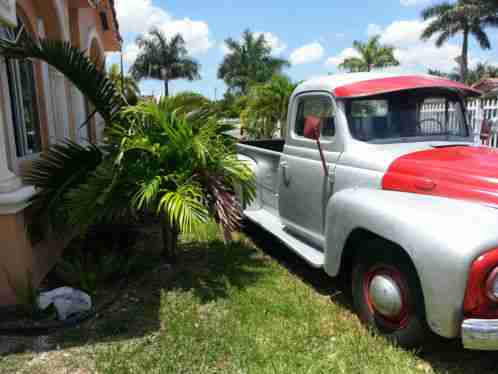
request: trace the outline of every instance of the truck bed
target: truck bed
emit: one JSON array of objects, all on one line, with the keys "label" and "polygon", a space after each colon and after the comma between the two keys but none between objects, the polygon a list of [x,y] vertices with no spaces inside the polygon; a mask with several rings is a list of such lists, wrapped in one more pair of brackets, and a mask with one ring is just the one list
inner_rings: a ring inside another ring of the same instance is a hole
[{"label": "truck bed", "polygon": [[279,165],[284,146],[284,140],[260,140],[258,141],[246,141],[237,143],[237,151],[240,155],[248,158],[257,164],[256,182],[257,184],[257,192],[255,200],[248,209],[252,210],[263,209],[272,213],[278,216]]}]

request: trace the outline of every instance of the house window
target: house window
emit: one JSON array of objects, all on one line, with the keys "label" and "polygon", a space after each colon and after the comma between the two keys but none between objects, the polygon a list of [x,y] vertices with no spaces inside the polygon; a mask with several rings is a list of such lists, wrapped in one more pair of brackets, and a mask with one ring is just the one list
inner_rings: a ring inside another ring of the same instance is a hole
[{"label": "house window", "polygon": [[[9,90],[11,101],[14,131],[17,157],[22,157],[40,152],[41,150],[41,141],[40,126],[37,101],[37,97],[33,63],[29,60],[12,60],[6,59]],[[18,29],[12,29],[5,27],[0,27],[0,38],[14,40],[22,26],[22,21],[18,19]]]}]

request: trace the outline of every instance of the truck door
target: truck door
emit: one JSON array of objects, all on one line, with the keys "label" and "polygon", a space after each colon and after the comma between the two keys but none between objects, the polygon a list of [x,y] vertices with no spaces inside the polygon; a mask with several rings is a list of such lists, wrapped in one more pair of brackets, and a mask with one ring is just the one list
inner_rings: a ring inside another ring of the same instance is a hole
[{"label": "truck door", "polygon": [[304,137],[304,130],[306,125],[314,121],[320,121],[321,133],[320,139],[330,174],[333,174],[335,164],[339,158],[341,152],[336,151],[336,107],[333,97],[327,93],[312,92],[300,95],[294,98],[291,104],[290,117],[287,139],[283,154],[280,162],[279,179],[279,212],[281,219],[287,230],[303,238],[320,247],[324,244],[324,218],[326,202],[331,193],[333,176],[326,178],[316,141]]}]

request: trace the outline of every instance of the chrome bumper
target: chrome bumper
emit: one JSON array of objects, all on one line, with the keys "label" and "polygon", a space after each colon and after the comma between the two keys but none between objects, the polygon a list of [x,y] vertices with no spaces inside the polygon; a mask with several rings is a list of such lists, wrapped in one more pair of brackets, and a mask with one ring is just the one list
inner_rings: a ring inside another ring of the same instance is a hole
[{"label": "chrome bumper", "polygon": [[464,348],[476,350],[498,350],[498,319],[489,320],[481,319],[465,319],[462,324],[461,331],[462,340]]}]

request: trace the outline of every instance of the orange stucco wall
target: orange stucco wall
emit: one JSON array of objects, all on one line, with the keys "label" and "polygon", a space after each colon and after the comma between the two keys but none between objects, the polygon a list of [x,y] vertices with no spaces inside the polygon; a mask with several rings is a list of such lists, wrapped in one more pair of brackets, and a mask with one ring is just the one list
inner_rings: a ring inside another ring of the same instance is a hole
[{"label": "orange stucco wall", "polygon": [[12,288],[21,285],[25,285],[28,279],[28,274],[35,286],[37,286],[59,259],[70,235],[67,235],[65,239],[46,240],[38,243],[33,246],[30,242],[26,234],[26,216],[24,211],[14,214],[0,216],[0,236],[2,240],[0,246],[0,306],[5,305],[11,305],[16,303],[16,293]]}]

